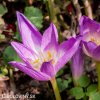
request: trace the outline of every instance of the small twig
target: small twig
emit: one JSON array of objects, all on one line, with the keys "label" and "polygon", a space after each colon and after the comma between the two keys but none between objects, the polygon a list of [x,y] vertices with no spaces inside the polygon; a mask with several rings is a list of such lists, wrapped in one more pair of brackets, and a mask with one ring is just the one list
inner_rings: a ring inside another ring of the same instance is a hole
[{"label": "small twig", "polygon": [[61,24],[64,28],[68,30],[70,28],[68,24],[64,21],[64,19],[60,13],[58,17],[59,17],[59,20]]},{"label": "small twig", "polygon": [[14,80],[13,71],[13,69],[9,68],[10,80],[10,85],[13,92],[16,92],[16,88]]},{"label": "small twig", "polygon": [[93,19],[92,9],[90,4],[88,0],[83,0],[84,5],[85,9],[86,12],[88,17],[92,19]]},{"label": "small twig", "polygon": [[50,21],[54,23],[59,31],[59,35],[58,33],[59,37],[59,41],[62,41],[63,39],[62,35],[61,34],[59,24],[57,18],[56,14],[57,16],[57,12],[55,8],[54,0],[47,0],[47,6],[50,18]]},{"label": "small twig", "polygon": [[13,33],[15,33],[9,30],[2,30],[5,32]]},{"label": "small twig", "polygon": [[71,16],[71,29],[70,30],[72,34],[72,36],[75,36],[77,32],[76,33],[77,29],[76,23],[77,25],[75,18],[73,14]]},{"label": "small twig", "polygon": [[72,0],[74,6],[76,10],[77,20],[79,21],[82,15],[80,6],[78,2],[78,0]]}]

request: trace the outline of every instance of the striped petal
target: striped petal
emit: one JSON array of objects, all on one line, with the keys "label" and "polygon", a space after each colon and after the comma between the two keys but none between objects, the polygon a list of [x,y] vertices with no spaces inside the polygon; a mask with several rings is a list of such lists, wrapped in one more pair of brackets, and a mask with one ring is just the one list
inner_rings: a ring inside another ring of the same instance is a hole
[{"label": "striped petal", "polygon": [[33,70],[27,67],[27,65],[19,62],[11,61],[13,62],[9,62],[9,64],[10,64],[16,68],[17,68],[28,75],[34,79],[41,81],[46,81],[50,80],[50,77],[47,75],[43,73],[33,69]]},{"label": "striped petal", "polygon": [[80,42],[80,40],[77,40],[73,38],[72,38],[67,41],[61,44],[59,48],[61,51],[62,52],[57,52],[61,55],[60,56],[55,66],[56,69],[54,70],[57,72],[70,60],[77,50]]},{"label": "striped petal", "polygon": [[[87,33],[92,33],[90,34],[96,33],[100,33],[100,24],[93,20],[92,20],[89,18],[85,16],[82,16],[80,20],[79,27],[80,25],[80,31],[81,35],[83,35]],[[99,35],[100,37],[100,34]]]},{"label": "striped petal", "polygon": [[34,59],[35,55],[35,53],[28,48],[23,45],[23,44],[15,42],[11,42],[11,44],[16,51],[19,56],[25,63],[29,64],[28,60],[29,61],[30,60],[34,61],[35,57]]},{"label": "striped petal", "polygon": [[51,48],[51,47],[56,49],[58,45],[58,35],[55,25],[51,23],[48,29],[46,30],[45,31],[43,35],[41,46],[42,50],[43,50],[47,48]]},{"label": "striped petal", "polygon": [[78,49],[72,58],[71,62],[72,61],[71,69],[72,71],[72,75],[74,79],[75,80],[79,79],[82,74],[83,76],[84,68],[84,54],[82,49],[82,45],[80,43],[80,47],[79,45]]},{"label": "striped petal", "polygon": [[40,70],[42,70],[40,71],[46,74],[51,77],[51,78],[55,76],[55,73],[54,68],[52,64],[52,61],[48,62],[44,62],[42,65]]},{"label": "striped petal", "polygon": [[85,54],[91,57],[92,57],[94,49],[98,46],[94,43],[92,42],[83,42],[83,50]]},{"label": "striped petal", "polygon": [[41,44],[42,36],[38,30],[37,28],[36,30],[36,27],[22,14],[18,12],[17,11],[17,16],[18,24],[20,32],[22,39],[23,44],[30,48],[36,52],[37,52],[37,51]]},{"label": "striped petal", "polygon": [[97,61],[100,61],[100,46],[98,46],[98,47],[94,49],[93,54],[93,59]]}]

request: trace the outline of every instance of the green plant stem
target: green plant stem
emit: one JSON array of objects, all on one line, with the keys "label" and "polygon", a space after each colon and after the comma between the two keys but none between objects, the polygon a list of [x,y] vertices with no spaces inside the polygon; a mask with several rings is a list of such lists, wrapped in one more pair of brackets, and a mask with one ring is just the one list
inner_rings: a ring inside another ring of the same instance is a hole
[{"label": "green plant stem", "polygon": [[13,73],[13,69],[9,68],[9,70],[10,82],[11,89],[15,92],[16,92],[16,87],[14,81]]},{"label": "green plant stem", "polygon": [[98,90],[100,94],[100,62],[96,62],[96,67],[98,79]]},{"label": "green plant stem", "polygon": [[54,92],[56,100],[61,100],[60,92],[59,91],[57,83],[55,78],[52,78],[50,81],[52,85]]},{"label": "green plant stem", "polygon": [[49,0],[47,1],[48,3],[48,11],[50,16],[50,20],[55,24],[57,25],[58,21],[57,23],[56,12],[54,8],[54,4],[53,0]]},{"label": "green plant stem", "polygon": [[75,87],[79,86],[78,81],[78,79],[74,78],[73,79],[73,83]]},{"label": "green plant stem", "polygon": [[57,16],[57,12],[54,5],[54,0],[47,0],[46,6],[47,6],[49,14],[50,20],[52,22],[55,24],[59,32],[58,34],[59,36],[59,40],[60,42],[63,41],[63,38],[61,34],[59,24],[57,18],[56,14]]}]

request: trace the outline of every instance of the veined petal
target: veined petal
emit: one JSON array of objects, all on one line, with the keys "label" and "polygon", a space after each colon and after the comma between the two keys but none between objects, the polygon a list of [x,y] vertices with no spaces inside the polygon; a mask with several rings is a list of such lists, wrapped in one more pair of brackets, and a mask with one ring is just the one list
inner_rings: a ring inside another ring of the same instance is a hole
[{"label": "veined petal", "polygon": [[83,52],[81,42],[80,45],[78,48],[78,49],[72,58],[71,62],[72,62],[71,68],[72,72],[72,75],[74,79],[75,80],[79,79],[82,74],[83,76],[84,68],[84,53]]},{"label": "veined petal", "polygon": [[96,32],[100,32],[100,24],[93,20],[92,20],[89,18],[85,16],[82,16],[80,20],[79,26],[80,24],[80,30],[81,34],[84,34],[88,32],[93,32],[91,33]]},{"label": "veined petal", "polygon": [[50,80],[50,77],[47,75],[41,72],[37,71],[33,69],[33,70],[27,67],[28,66],[24,64],[19,62],[11,61],[13,62],[9,62],[9,64],[10,64],[16,68],[17,68],[26,74],[33,78],[37,80],[43,81],[47,81]]},{"label": "veined petal", "polygon": [[37,28],[36,30],[36,27],[22,14],[18,12],[17,13],[17,17],[19,29],[22,37],[22,40],[24,44],[25,45],[30,48],[36,52],[37,52],[37,51],[41,44],[42,36],[38,30]]},{"label": "veined petal", "polygon": [[[57,62],[55,66],[55,71],[57,72],[58,71],[70,60],[77,50],[80,42],[79,38],[78,40],[76,40],[72,38],[70,39],[66,42],[62,43],[59,48],[59,50],[60,48],[62,52],[61,53],[57,52],[60,54],[61,54],[60,57]],[[70,42],[69,43],[69,41],[70,41]],[[69,48],[69,46],[70,46],[70,47]],[[63,50],[64,51],[62,51],[62,50]]]},{"label": "veined petal", "polygon": [[35,57],[35,53],[23,45],[23,44],[15,42],[11,42],[11,44],[18,54],[21,59],[26,63],[28,63],[28,60],[33,60],[34,62]]},{"label": "veined petal", "polygon": [[54,47],[52,46],[56,47],[58,43],[58,35],[57,30],[54,24],[52,22],[47,30],[46,29],[43,35],[41,46],[42,50],[43,50],[49,46],[51,46]]},{"label": "veined petal", "polygon": [[85,16],[82,16],[80,20],[79,27],[80,25],[80,32],[82,36],[83,34],[83,40],[89,42],[87,41],[91,41],[91,38],[93,38],[97,40],[99,40],[100,34],[100,24],[93,20],[92,20]]},{"label": "veined petal", "polygon": [[93,54],[93,59],[97,61],[100,61],[100,46],[98,46],[98,47],[94,49]]},{"label": "veined petal", "polygon": [[85,54],[91,57],[92,57],[94,49],[98,46],[94,43],[92,42],[82,42],[83,44],[83,50]]},{"label": "veined petal", "polygon": [[73,38],[71,38],[67,41],[62,42],[59,47],[59,51],[57,52],[62,52],[60,51],[64,52],[68,51],[71,47],[72,49],[72,47],[76,41],[76,39],[72,37]]},{"label": "veined petal", "polygon": [[40,70],[42,70],[40,71],[46,74],[51,77],[51,78],[55,76],[55,73],[54,68],[52,64],[52,61],[48,62],[44,62],[42,65]]}]

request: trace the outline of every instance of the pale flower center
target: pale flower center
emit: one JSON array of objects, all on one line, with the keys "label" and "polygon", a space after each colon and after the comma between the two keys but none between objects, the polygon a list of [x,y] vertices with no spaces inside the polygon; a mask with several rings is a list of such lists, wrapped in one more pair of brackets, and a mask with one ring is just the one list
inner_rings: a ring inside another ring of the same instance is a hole
[{"label": "pale flower center", "polygon": [[100,45],[100,41],[94,37],[91,37],[90,40],[91,41],[97,44],[98,45]]},{"label": "pale flower center", "polygon": [[47,62],[51,60],[53,65],[55,64],[55,60],[52,53],[49,51],[48,50],[45,54],[43,53],[39,54],[34,60],[35,61],[28,59],[29,62],[31,62],[29,63],[33,65],[35,69],[39,70],[43,62]]}]

